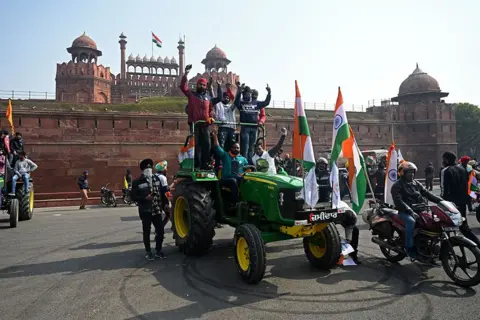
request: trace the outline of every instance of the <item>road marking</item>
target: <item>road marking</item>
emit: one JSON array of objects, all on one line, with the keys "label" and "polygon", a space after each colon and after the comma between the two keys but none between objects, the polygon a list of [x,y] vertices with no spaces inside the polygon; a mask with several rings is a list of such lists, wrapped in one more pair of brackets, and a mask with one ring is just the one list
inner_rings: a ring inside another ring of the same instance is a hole
[{"label": "road marking", "polygon": [[63,214],[55,214],[52,216],[61,216]]}]

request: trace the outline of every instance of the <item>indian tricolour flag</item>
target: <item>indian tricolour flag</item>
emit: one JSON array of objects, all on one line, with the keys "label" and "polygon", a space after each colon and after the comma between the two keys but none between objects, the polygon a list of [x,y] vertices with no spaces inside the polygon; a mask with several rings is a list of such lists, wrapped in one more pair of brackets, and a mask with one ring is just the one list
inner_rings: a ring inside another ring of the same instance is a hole
[{"label": "indian tricolour flag", "polygon": [[394,205],[393,199],[391,194],[391,190],[393,185],[397,180],[397,176],[398,164],[399,159],[398,154],[395,148],[395,144],[393,142],[389,149],[387,159],[386,178],[384,192],[384,202],[391,205]]},{"label": "indian tricolour flag", "polygon": [[470,172],[468,183],[468,192],[469,196],[473,198],[473,199],[477,199],[477,193],[480,189],[479,188],[475,170],[471,169],[473,170]]},{"label": "indian tricolour flag", "polygon": [[162,46],[162,42],[152,31],[152,41],[157,47],[161,48]]},{"label": "indian tricolour flag", "polygon": [[304,187],[301,192],[306,204],[313,208],[318,201],[318,187],[315,174],[315,160],[312,141],[310,135],[309,127],[297,81],[295,81],[296,100],[295,101],[294,127],[293,140],[293,158],[303,162],[303,166],[308,172],[307,176],[304,181]]},{"label": "indian tricolour flag", "polygon": [[339,183],[337,161],[341,154],[349,161],[349,182],[351,194],[352,205],[352,209],[358,214],[362,208],[365,198],[367,183],[364,159],[359,149],[352,130],[348,124],[348,120],[343,103],[343,96],[339,87],[335,110],[333,128],[331,162],[331,176],[330,178],[333,191],[332,194],[332,205],[337,208],[341,202]]}]

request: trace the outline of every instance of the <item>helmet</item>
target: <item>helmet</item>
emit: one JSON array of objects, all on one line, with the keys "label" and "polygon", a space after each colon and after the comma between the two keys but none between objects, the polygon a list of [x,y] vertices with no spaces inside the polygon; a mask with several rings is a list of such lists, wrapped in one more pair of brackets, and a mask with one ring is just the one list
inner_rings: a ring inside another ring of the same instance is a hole
[{"label": "helmet", "polygon": [[321,157],[317,160],[317,164],[321,164],[322,163],[328,165],[328,160],[326,158],[322,157]]},{"label": "helmet", "polygon": [[402,162],[401,162],[398,168],[398,174],[399,176],[403,176],[406,173],[413,170],[414,171],[416,172],[418,169],[416,165],[412,162],[404,161]]}]

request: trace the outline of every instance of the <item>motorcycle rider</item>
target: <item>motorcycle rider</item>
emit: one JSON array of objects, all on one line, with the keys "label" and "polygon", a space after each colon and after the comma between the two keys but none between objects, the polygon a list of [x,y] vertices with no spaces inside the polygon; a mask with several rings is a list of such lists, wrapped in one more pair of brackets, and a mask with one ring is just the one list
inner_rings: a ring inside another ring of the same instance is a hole
[{"label": "motorcycle rider", "polygon": [[391,189],[391,193],[395,206],[399,213],[399,217],[405,224],[405,244],[404,244],[407,255],[412,259],[422,259],[422,257],[418,254],[413,242],[413,234],[415,227],[416,220],[419,218],[418,214],[412,209],[412,205],[425,203],[425,199],[437,203],[438,203],[444,199],[436,196],[427,190],[421,183],[414,179],[417,169],[416,165],[411,162],[404,161],[400,165],[398,170],[400,179],[395,182]]},{"label": "motorcycle rider", "polygon": [[[161,182],[159,177],[153,174],[153,159],[144,159],[140,164],[140,170],[142,171],[142,175],[137,179],[133,181],[132,185],[131,196],[132,200],[138,203],[138,211],[142,222],[143,240],[146,252],[146,259],[151,261],[157,258],[163,259],[166,257],[162,251],[162,246],[164,238],[164,229],[163,220],[165,215],[162,210],[162,201]],[[156,252],[154,257],[152,252],[150,243],[151,225],[154,224],[155,230]]]}]

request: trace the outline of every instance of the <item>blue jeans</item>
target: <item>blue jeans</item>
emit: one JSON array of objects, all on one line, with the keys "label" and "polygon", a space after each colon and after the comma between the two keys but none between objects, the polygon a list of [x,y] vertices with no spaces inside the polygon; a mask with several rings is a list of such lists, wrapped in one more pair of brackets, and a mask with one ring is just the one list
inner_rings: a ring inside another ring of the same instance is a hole
[{"label": "blue jeans", "polygon": [[257,137],[258,129],[256,126],[243,126],[241,127],[240,138],[240,151],[243,157],[244,156],[250,163],[254,154],[254,150]]},{"label": "blue jeans", "polygon": [[399,213],[399,217],[405,224],[405,248],[407,249],[411,249],[414,247],[413,240],[413,234],[415,227],[416,220],[410,215],[407,213],[401,212]]},{"label": "blue jeans", "polygon": [[[24,183],[25,188],[25,192],[28,193],[29,191],[29,179],[30,177],[28,173],[23,173],[25,174],[21,174],[22,179]],[[16,191],[16,184],[19,178],[19,177],[16,173],[12,178],[12,193],[15,193]]]}]

